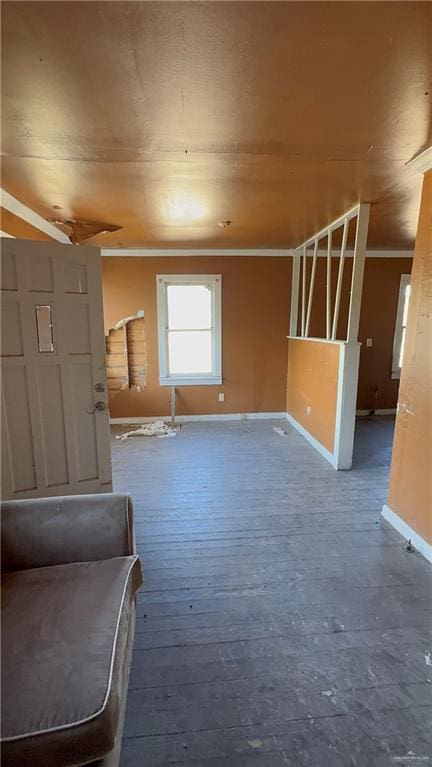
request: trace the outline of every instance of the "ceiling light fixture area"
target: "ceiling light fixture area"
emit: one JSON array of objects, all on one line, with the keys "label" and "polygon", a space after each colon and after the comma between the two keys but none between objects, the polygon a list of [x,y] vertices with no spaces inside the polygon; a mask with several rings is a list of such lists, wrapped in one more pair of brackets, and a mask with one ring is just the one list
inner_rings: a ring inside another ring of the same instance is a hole
[{"label": "ceiling light fixture area", "polygon": [[65,220],[59,219],[49,219],[53,224],[66,226],[71,228],[71,232],[69,238],[72,244],[79,244],[99,234],[103,234],[118,231],[124,227],[111,224],[80,219],[69,219]]},{"label": "ceiling light fixture area", "polygon": [[167,208],[168,218],[174,222],[192,222],[202,220],[205,216],[207,212],[207,209],[203,202],[197,198],[185,195],[175,195],[167,202]]}]

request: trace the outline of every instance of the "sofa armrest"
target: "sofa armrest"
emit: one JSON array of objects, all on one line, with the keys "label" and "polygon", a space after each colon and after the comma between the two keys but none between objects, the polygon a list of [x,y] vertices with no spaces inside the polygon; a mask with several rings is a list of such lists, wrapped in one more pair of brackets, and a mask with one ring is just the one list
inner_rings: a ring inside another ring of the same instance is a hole
[{"label": "sofa armrest", "polygon": [[66,496],[9,501],[3,502],[1,506],[2,541],[1,545],[2,571],[12,571],[77,562],[94,561],[135,554],[132,501],[127,494],[101,494]]}]

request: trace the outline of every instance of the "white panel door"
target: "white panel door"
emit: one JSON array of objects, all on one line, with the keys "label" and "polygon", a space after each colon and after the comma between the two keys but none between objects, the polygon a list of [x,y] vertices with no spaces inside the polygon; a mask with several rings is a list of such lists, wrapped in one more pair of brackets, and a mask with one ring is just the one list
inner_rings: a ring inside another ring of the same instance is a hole
[{"label": "white panel door", "polygon": [[112,484],[109,421],[105,361],[100,251],[96,248],[9,239],[1,239],[1,358],[2,392],[1,445],[1,487],[3,499],[111,491]]}]

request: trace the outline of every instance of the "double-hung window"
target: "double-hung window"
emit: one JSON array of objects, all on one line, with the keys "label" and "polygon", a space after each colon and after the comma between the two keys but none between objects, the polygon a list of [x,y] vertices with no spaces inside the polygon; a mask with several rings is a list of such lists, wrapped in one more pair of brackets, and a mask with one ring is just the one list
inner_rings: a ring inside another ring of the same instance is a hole
[{"label": "double-hung window", "polygon": [[174,386],[185,385],[222,384],[221,359],[221,275],[157,275],[157,299],[160,384]]},{"label": "double-hung window", "polygon": [[392,378],[400,378],[405,342],[407,320],[410,295],[410,275],[403,274],[401,277],[397,313],[393,349]]}]

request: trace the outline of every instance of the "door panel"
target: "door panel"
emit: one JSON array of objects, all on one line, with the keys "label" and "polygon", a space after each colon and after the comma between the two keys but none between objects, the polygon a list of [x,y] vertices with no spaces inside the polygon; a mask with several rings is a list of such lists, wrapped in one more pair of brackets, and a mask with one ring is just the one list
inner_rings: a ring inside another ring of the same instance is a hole
[{"label": "door panel", "polygon": [[1,271],[1,287],[2,291],[18,291],[17,275],[16,270],[15,255],[4,252],[2,246]]},{"label": "door panel", "polygon": [[[3,383],[2,454],[2,498],[14,498],[105,491],[112,490],[110,442],[105,363],[100,254],[97,248],[49,243],[2,239],[1,267],[2,271],[1,296],[2,326],[1,362]],[[104,390],[96,392],[95,384],[102,384]],[[95,402],[103,403],[95,410]]]},{"label": "door panel", "polygon": [[7,432],[8,452],[11,460],[9,468],[11,475],[9,485],[13,493],[18,493],[37,490],[37,481],[35,467],[35,458],[31,427],[31,420],[29,404],[29,391],[26,367],[20,363],[14,366],[7,366],[3,371],[2,384],[6,422],[2,424],[2,428],[6,426]]},{"label": "door panel", "polygon": [[29,272],[28,279],[28,287],[30,292],[54,292],[54,281],[52,260],[50,256],[41,254],[27,259],[27,267]]},{"label": "door panel", "polygon": [[89,305],[77,296],[66,296],[66,302],[68,309],[67,318],[68,340],[68,351],[70,355],[89,355],[91,352],[91,326]]},{"label": "door panel", "polygon": [[[42,441],[44,452],[44,463],[45,483],[48,488],[58,487],[69,483],[70,479],[66,443],[66,434],[64,418],[64,404],[61,375],[61,365],[54,363],[39,366],[36,371],[37,379],[37,390],[42,432]],[[49,450],[50,445],[55,445],[55,450]]]},{"label": "door panel", "polygon": [[72,408],[75,413],[75,448],[78,461],[78,482],[94,479],[98,476],[98,464],[96,430],[96,420],[100,414],[94,411],[95,402],[92,383],[93,377],[91,365],[86,362],[74,361],[70,368],[72,401]]},{"label": "door panel", "polygon": [[16,298],[12,299],[8,296],[1,308],[1,352],[4,357],[23,357],[23,346],[22,327],[21,320],[19,300]]},{"label": "door panel", "polygon": [[64,276],[65,292],[75,294],[87,294],[88,290],[87,269],[86,265],[67,260],[64,265]]}]

